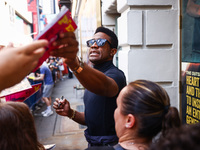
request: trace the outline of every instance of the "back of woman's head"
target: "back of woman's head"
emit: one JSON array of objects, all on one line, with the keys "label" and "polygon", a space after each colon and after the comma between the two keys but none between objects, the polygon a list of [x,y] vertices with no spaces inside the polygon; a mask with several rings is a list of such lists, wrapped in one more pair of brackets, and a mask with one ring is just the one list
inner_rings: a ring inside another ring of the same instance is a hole
[{"label": "back of woman's head", "polygon": [[156,142],[151,145],[150,150],[199,150],[200,148],[200,123],[196,123],[198,124],[188,125],[184,125],[180,128],[173,129],[168,131],[168,134],[164,137],[159,138]]},{"label": "back of woman's head", "polygon": [[5,103],[0,103],[0,145],[1,149],[5,149],[9,150],[16,149],[14,150],[29,149],[37,150],[40,148],[38,147],[43,147],[37,140],[37,135],[36,131],[33,117],[27,105],[21,102],[7,102]]},{"label": "back of woman's head", "polygon": [[162,87],[155,83],[150,81],[144,80],[138,80],[130,83],[127,87],[126,93],[124,94],[122,108],[122,113],[125,115],[129,114],[133,114],[136,118],[136,125],[138,128],[137,136],[141,137],[145,137],[149,139],[151,139],[155,136],[163,129],[163,133],[164,135],[169,128],[178,127],[181,125],[179,115],[177,109],[174,107],[170,107],[170,101],[169,97],[167,93]]}]

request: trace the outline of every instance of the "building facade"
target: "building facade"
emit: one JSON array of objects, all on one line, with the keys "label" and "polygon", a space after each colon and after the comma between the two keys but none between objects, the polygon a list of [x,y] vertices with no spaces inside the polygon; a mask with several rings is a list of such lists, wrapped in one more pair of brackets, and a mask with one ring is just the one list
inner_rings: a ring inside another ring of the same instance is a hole
[{"label": "building facade", "polygon": [[16,4],[14,0],[1,0],[0,3],[0,13],[2,14],[0,17],[1,22],[0,25],[0,45],[5,46],[6,46],[10,43],[11,43],[15,46],[17,46],[28,43],[33,40],[32,39],[31,34],[32,36],[32,15],[29,11],[28,13],[27,4],[27,0],[21,0],[17,3]]},{"label": "building facade", "polygon": [[157,82],[159,84],[166,89],[171,99],[172,105],[177,107],[179,110],[180,104],[179,84],[180,78],[180,41],[179,10],[179,0],[167,0],[163,1],[157,0],[125,0],[117,0],[117,10],[121,15],[118,19],[118,35],[120,43],[122,49],[119,53],[119,67],[125,72],[128,82],[133,81],[139,79],[145,79]]}]

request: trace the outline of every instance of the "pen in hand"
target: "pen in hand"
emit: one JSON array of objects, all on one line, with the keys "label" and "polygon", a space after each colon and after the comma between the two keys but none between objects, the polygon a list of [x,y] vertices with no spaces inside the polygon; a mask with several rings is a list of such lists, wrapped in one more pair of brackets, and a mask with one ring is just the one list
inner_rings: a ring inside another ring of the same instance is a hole
[{"label": "pen in hand", "polygon": [[61,97],[58,104],[58,109],[62,103],[60,103],[64,100],[64,96],[61,96]]}]

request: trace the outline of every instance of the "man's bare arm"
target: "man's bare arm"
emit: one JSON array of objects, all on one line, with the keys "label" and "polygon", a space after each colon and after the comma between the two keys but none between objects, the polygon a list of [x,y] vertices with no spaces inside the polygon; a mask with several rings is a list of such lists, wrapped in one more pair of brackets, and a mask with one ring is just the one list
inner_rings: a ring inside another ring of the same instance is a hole
[{"label": "man's bare arm", "polygon": [[119,89],[117,83],[111,78],[107,76],[101,72],[91,67],[86,64],[85,64],[83,68],[83,71],[79,74],[75,74],[80,83],[87,89],[92,92],[99,95],[111,97],[115,96],[118,93]]}]

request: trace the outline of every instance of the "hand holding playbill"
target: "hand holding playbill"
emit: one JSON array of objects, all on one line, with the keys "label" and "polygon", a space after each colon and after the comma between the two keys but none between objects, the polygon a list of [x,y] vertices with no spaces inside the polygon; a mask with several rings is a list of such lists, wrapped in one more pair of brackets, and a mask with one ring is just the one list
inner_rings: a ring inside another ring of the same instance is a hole
[{"label": "hand holding playbill", "polygon": [[51,44],[58,38],[58,34],[61,32],[74,32],[77,27],[75,23],[71,17],[71,13],[70,13],[69,9],[64,6],[63,6],[60,12],[56,17],[56,18],[52,20],[52,22],[47,25],[44,29],[37,37],[35,40],[42,39],[47,39],[49,41],[49,45],[46,47],[46,51],[42,57],[40,58],[37,66],[33,71],[33,72],[37,70],[39,67],[50,55],[49,53],[54,49],[58,48],[56,47],[55,47]]}]

